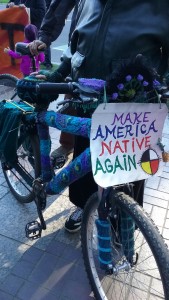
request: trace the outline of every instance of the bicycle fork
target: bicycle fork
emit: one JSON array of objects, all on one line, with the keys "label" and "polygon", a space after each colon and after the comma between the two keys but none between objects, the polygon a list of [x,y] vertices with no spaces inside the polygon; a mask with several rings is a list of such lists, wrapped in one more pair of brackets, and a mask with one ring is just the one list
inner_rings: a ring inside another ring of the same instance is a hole
[{"label": "bicycle fork", "polygon": [[100,203],[98,209],[98,219],[95,221],[97,229],[98,253],[98,259],[100,264],[100,268],[109,274],[118,275],[120,271],[129,271],[134,264],[133,260],[134,252],[134,238],[135,224],[128,214],[122,211],[120,213],[120,221],[117,220],[117,212],[115,207],[110,207],[109,202],[109,196],[111,193],[112,187],[105,190],[99,186],[98,195]]}]

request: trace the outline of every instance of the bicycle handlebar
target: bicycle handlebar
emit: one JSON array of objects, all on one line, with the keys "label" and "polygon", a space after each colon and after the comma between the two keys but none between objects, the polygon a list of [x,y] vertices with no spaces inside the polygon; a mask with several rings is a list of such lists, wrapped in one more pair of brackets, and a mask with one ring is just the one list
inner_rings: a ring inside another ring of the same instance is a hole
[{"label": "bicycle handlebar", "polygon": [[[29,49],[28,44],[21,42],[19,42],[15,44],[15,48],[16,52],[17,52],[22,55],[26,55],[33,56],[30,51],[30,47]],[[38,48],[38,52],[44,52],[44,48],[43,50],[39,50]]]},{"label": "bicycle handlebar", "polygon": [[50,95],[55,94],[53,95],[59,94],[63,94],[72,93],[74,89],[74,88],[73,84],[69,83],[51,83],[47,82],[49,83],[37,83],[36,86],[36,90],[38,94],[49,93]]}]

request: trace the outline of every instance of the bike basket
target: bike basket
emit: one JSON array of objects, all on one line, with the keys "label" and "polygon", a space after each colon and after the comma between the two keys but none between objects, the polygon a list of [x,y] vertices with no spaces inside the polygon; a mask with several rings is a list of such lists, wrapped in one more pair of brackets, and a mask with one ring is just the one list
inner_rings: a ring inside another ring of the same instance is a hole
[{"label": "bike basket", "polygon": [[55,101],[58,97],[58,95],[51,95],[48,93],[44,93],[41,95],[38,94],[36,90],[36,84],[39,82],[44,82],[43,80],[39,80],[37,79],[33,76],[28,76],[23,79],[17,81],[17,86],[16,84],[17,92],[17,93],[20,98],[21,99],[28,102],[29,103],[45,104],[49,104],[50,102]]},{"label": "bike basket", "polygon": [[16,153],[17,149],[18,137],[18,133],[21,121],[22,115],[25,113],[29,113],[33,112],[33,107],[21,102],[18,103],[13,101],[7,101],[5,100],[0,103],[0,159],[3,159],[5,161],[12,163],[16,161],[17,157]]}]

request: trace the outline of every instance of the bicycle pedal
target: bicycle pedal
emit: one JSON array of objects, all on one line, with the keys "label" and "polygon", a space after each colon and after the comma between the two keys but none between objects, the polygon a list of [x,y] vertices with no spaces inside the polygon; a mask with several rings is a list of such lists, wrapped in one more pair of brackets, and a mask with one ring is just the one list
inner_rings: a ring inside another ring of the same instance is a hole
[{"label": "bicycle pedal", "polygon": [[40,223],[37,221],[34,221],[27,223],[25,227],[25,229],[26,237],[32,240],[33,240],[37,239],[41,237],[42,228]]}]

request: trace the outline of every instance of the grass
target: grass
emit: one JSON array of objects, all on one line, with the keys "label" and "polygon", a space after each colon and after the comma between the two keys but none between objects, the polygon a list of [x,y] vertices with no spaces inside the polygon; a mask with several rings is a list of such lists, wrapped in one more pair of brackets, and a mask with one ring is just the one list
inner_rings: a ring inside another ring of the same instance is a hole
[{"label": "grass", "polygon": [[10,1],[8,0],[0,0],[0,4],[3,3],[8,3]]},{"label": "grass", "polygon": [[[51,72],[55,71],[58,67],[58,65],[57,64],[53,64],[53,65],[52,69],[48,70]],[[40,68],[42,70],[46,70],[45,66],[41,65]]]}]

